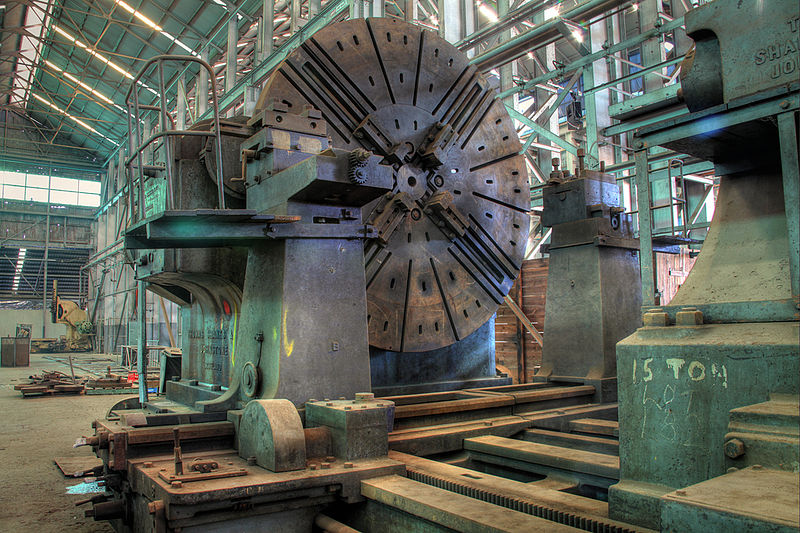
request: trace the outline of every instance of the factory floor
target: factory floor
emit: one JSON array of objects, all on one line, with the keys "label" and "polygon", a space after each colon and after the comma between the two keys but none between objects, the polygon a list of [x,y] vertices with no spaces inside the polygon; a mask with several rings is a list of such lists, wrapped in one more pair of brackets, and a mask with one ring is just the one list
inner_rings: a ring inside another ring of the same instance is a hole
[{"label": "factory floor", "polygon": [[[110,406],[123,397],[115,395],[69,395],[23,398],[13,385],[28,383],[27,376],[44,370],[69,372],[69,366],[44,358],[48,354],[32,354],[30,367],[14,368],[0,368],[0,491],[0,531],[45,533],[66,532],[110,532],[114,530],[105,522],[95,522],[82,516],[85,507],[75,507],[74,503],[91,495],[67,494],[67,487],[81,483],[80,479],[65,477],[53,462],[54,457],[92,457],[91,449],[87,447],[73,448],[73,444],[78,436],[92,434],[91,423],[94,419],[104,417]],[[90,355],[77,353],[76,359]]]}]

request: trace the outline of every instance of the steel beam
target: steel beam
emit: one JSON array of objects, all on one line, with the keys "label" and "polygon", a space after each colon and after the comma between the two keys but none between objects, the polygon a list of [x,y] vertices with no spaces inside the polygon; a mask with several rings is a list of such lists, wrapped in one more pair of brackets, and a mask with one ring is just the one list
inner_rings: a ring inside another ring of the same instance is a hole
[{"label": "steel beam", "polygon": [[640,261],[640,267],[642,282],[642,306],[655,305],[656,286],[652,238],[652,226],[651,199],[648,154],[646,149],[635,152],[635,171],[636,193],[639,225]]},{"label": "steel beam", "polygon": [[800,167],[798,160],[797,111],[791,111],[778,115],[778,125],[780,140],[780,147],[784,200],[789,246],[789,258],[792,296],[797,300],[800,295]]}]

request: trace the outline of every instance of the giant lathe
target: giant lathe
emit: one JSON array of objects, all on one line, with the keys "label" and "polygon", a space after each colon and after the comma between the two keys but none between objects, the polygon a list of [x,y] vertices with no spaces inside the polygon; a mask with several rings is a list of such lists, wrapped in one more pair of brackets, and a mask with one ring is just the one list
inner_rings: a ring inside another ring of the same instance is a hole
[{"label": "giant lathe", "polygon": [[[391,19],[345,21],[320,31],[289,56],[270,78],[251,118],[200,122],[189,131],[171,131],[165,116],[159,133],[139,142],[138,128],[132,128],[129,207],[135,221],[126,233],[126,245],[137,262],[137,279],[184,308],[182,374],[166,382],[166,396],[122,402],[95,424],[95,434],[84,439],[104,461],[107,493],[96,498],[88,515],[110,520],[118,531],[237,531],[245,529],[292,531],[650,531],[671,486],[661,479],[676,470],[670,465],[640,474],[653,461],[634,447],[650,445],[659,425],[638,442],[629,429],[641,419],[630,396],[630,357],[651,357],[633,339],[651,330],[655,313],[667,324],[674,309],[649,310],[641,330],[637,246],[613,176],[580,165],[574,175],[555,169],[544,191],[547,225],[554,227],[550,255],[562,266],[550,272],[547,331],[559,331],[544,343],[543,370],[534,383],[513,385],[494,369],[492,317],[519,272],[528,233],[529,184],[513,124],[485,78],[455,48],[430,32]],[[742,397],[739,407],[792,387],[784,387]],[[726,420],[734,401],[705,402]],[[622,416],[617,427],[616,374],[621,375]],[[693,512],[670,500],[673,517],[691,517]],[[615,353],[614,343],[635,331],[625,343],[638,346]],[[687,531],[702,521],[689,519],[672,527]],[[579,333],[562,345],[556,337],[569,335],[570,322]],[[618,431],[623,435],[623,463],[620,471]],[[790,308],[784,297],[771,311]],[[687,475],[681,487],[700,480]]]},{"label": "giant lathe", "polygon": [[[586,450],[564,463],[556,455],[561,434],[571,421],[593,417],[609,425],[617,409],[597,387],[613,384],[613,342],[637,327],[639,315],[609,336],[601,324],[595,337],[605,344],[576,370],[563,364],[539,382],[514,386],[494,369],[493,315],[519,272],[529,229],[529,184],[514,126],[486,80],[455,48],[436,35],[396,20],[351,20],[323,30],[291,54],[269,79],[252,117],[200,122],[188,131],[170,130],[162,108],[162,129],[144,140],[132,125],[128,205],[134,221],[124,237],[142,284],[183,306],[184,328],[181,376],[169,376],[164,397],[120,402],[85,441],[105,460],[107,495],[97,498],[89,515],[110,520],[119,531],[278,529],[290,531],[337,528],[334,519],[367,531],[404,531],[417,527],[466,529],[476,524],[508,530],[571,530],[571,526],[627,532],[631,527],[610,520],[602,496],[616,478],[615,439],[587,438],[595,453]],[[583,232],[577,241],[561,228],[564,257],[595,247],[623,243],[625,262],[636,261],[626,216],[620,217],[619,192],[611,176],[581,168],[577,175],[557,180],[571,213],[553,217],[553,225],[570,224]],[[528,440],[556,438],[550,445],[510,438],[538,424]],[[140,108],[134,83],[129,97],[136,125]],[[616,255],[587,253],[602,265]],[[446,464],[421,456],[450,457]],[[637,296],[636,283],[626,283],[630,294]],[[153,58],[152,66],[175,58]]]}]

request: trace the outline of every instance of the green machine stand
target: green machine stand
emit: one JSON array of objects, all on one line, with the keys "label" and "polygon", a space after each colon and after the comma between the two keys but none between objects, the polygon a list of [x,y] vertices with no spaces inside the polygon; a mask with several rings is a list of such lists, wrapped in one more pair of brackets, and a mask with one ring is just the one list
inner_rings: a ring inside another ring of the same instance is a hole
[{"label": "green machine stand", "polygon": [[[783,487],[797,494],[797,399],[800,377],[799,264],[798,173],[798,25],[800,10],[795,0],[770,0],[761,13],[755,1],[717,0],[685,14],[687,33],[696,41],[681,68],[682,97],[691,112],[638,131],[635,141],[640,202],[649,198],[646,151],[649,147],[662,146],[714,162],[720,186],[715,216],[703,248],[687,280],[668,306],[653,306],[652,266],[643,264],[644,326],[617,345],[621,481],[608,492],[611,517],[663,530],[790,530],[794,527],[777,519],[781,512],[758,514],[757,504],[729,496],[750,478],[739,469],[749,465],[773,473],[775,482],[751,498],[778,501]],[[744,410],[760,419],[749,425],[765,428],[771,444],[755,466],[742,458],[764,447],[764,432],[735,432],[744,407],[758,405]],[[741,501],[724,510],[692,494],[707,494],[712,488],[717,501]],[[640,225],[649,227],[649,204],[640,205]],[[719,511],[724,518],[709,522],[708,517]],[[642,254],[649,253],[642,238]],[[714,487],[704,487],[714,477]],[[797,520],[796,502],[791,512]]]}]

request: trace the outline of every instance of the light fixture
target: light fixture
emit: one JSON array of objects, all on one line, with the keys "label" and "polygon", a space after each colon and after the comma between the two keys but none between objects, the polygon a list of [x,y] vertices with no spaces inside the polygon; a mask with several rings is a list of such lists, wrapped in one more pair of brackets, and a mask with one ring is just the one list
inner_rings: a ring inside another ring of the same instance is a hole
[{"label": "light fixture", "polygon": [[122,0],[115,0],[116,4],[133,15],[136,18],[152,29],[159,32],[180,47],[194,56],[199,58],[199,55],[191,48],[171,34],[166,31],[148,17],[132,7]]},{"label": "light fixture", "polygon": [[16,293],[19,287],[20,278],[22,273],[27,250],[26,248],[20,248],[18,253],[18,257],[17,262],[15,266],[15,270],[12,287],[12,292]]},{"label": "light fixture", "polygon": [[[74,37],[65,30],[53,23],[54,30],[61,35],[80,48],[84,49],[89,54],[101,62],[107,65],[129,79],[133,80],[134,76],[124,68]],[[137,83],[145,88],[155,95],[158,96],[157,92],[146,84],[139,80]]]},{"label": "light fixture", "polygon": [[82,120],[44,98],[32,92],[31,93],[32,96],[52,109],[65,116],[81,126],[111,143],[118,147],[120,144],[104,135]]},{"label": "light fixture", "polygon": [[488,6],[481,1],[478,5],[479,11],[486,17],[489,22],[493,23],[498,21],[499,19],[496,12]]},{"label": "light fixture", "polygon": [[52,69],[62,74],[66,78],[83,88],[101,100],[109,104],[114,105],[113,101],[98,91],[90,87],[86,84],[79,80],[50,61],[48,60],[44,60],[45,64]]}]

